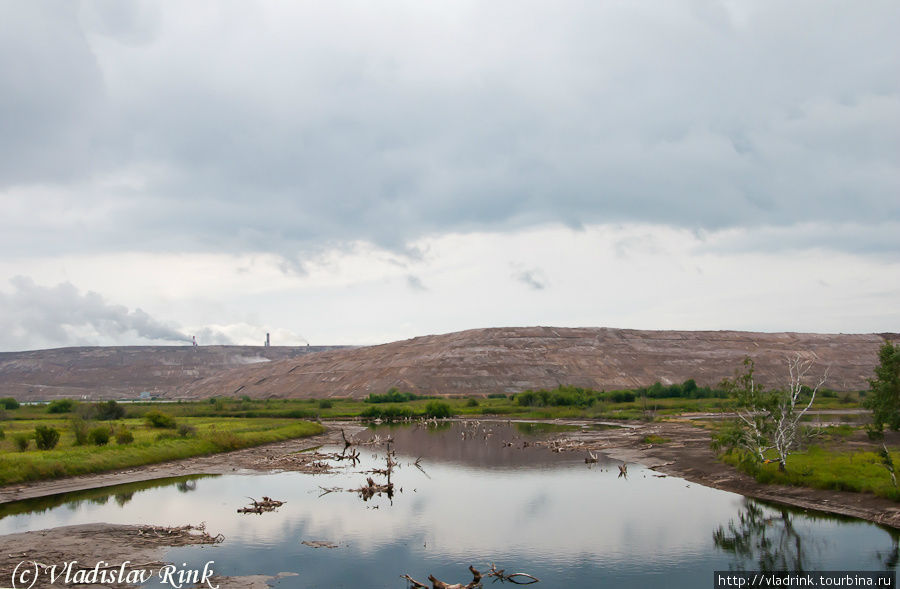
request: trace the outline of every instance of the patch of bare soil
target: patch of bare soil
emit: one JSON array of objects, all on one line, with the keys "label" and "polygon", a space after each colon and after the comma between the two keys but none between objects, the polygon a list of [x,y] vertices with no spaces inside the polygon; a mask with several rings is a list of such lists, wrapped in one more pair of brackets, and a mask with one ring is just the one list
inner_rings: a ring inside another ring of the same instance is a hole
[{"label": "patch of bare soil", "polygon": [[[201,526],[188,526],[173,528],[143,525],[86,524],[0,536],[0,583],[4,586],[29,586],[34,578],[34,587],[47,587],[67,585],[66,578],[71,582],[83,581],[85,585],[110,588],[133,587],[142,570],[147,578],[157,576],[166,564],[160,560],[169,547],[196,544],[212,544],[222,540],[222,536],[213,536]],[[220,589],[252,585],[230,585],[226,583]],[[256,587],[267,587],[263,584]]]},{"label": "patch of bare soil", "polygon": [[[858,493],[759,483],[753,478],[718,460],[710,445],[711,438],[708,430],[690,423],[676,422],[656,422],[652,423],[631,423],[629,428],[605,430],[585,429],[560,436],[554,443],[562,451],[599,451],[615,459],[640,464],[662,473],[680,477],[692,482],[759,499],[814,510],[859,518],[895,528],[900,528],[900,504],[868,493]],[[845,443],[845,447],[870,449],[865,441],[854,439]],[[662,444],[648,444],[643,441],[649,434],[670,440]]]}]

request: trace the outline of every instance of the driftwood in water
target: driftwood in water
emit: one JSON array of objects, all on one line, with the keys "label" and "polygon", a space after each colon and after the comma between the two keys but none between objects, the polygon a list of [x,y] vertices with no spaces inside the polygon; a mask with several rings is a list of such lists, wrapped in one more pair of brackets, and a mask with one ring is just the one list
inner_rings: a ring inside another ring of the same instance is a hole
[{"label": "driftwood in water", "polygon": [[[482,575],[477,569],[470,565],[469,569],[473,576],[473,580],[467,584],[449,584],[439,580],[432,575],[427,578],[432,582],[431,589],[474,589],[482,586],[481,583],[482,578],[492,578],[503,582],[507,581],[516,584],[530,584],[539,582],[539,579],[527,573],[518,573],[506,574],[504,569],[497,569],[495,565],[491,563],[490,570],[486,575]],[[414,589],[429,589],[427,585],[414,579],[407,574],[405,574],[400,577],[407,580]]]},{"label": "driftwood in water", "polygon": [[597,463],[598,461],[598,456],[589,450],[588,451],[588,455],[585,459],[585,463],[591,464],[592,463]]},{"label": "driftwood in water", "polygon": [[253,498],[249,497],[252,501],[251,506],[240,508],[236,511],[239,513],[252,513],[261,514],[261,513],[273,511],[285,503],[284,501],[275,500],[267,496],[263,496],[261,501],[257,501]]},{"label": "driftwood in water", "polygon": [[[204,522],[197,526],[192,525],[188,525],[176,527],[152,526],[153,525],[141,526],[138,529],[138,535],[147,538],[164,538],[166,543],[171,546],[190,544],[212,544],[224,542],[225,537],[221,534],[212,536],[206,532],[206,526]],[[191,532],[199,532],[198,535]]]},{"label": "driftwood in water", "polygon": [[394,487],[393,483],[389,481],[387,484],[380,485],[375,483],[371,477],[366,477],[367,485],[356,489],[352,489],[352,491],[358,493],[363,500],[365,501],[377,494],[381,495],[382,493],[386,494],[389,498],[393,498],[393,491]]}]

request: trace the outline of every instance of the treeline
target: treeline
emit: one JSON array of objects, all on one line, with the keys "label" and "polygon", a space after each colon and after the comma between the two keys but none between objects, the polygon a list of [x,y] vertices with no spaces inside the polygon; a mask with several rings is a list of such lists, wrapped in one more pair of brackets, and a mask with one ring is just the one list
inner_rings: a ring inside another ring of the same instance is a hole
[{"label": "treeline", "polygon": [[706,398],[726,398],[729,394],[724,390],[698,386],[692,378],[680,384],[664,385],[658,382],[650,386],[632,390],[597,391],[592,389],[573,386],[561,386],[551,390],[527,390],[513,396],[515,403],[523,407],[568,406],[587,407],[599,402],[626,403],[642,398],[658,399],[667,398],[699,399]]}]

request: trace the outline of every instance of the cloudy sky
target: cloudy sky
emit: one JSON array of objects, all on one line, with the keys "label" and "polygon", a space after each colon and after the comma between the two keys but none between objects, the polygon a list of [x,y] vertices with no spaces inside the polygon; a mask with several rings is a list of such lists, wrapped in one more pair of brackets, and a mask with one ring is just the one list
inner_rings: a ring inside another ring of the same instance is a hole
[{"label": "cloudy sky", "polygon": [[202,343],[261,343],[269,330],[275,344],[366,344],[477,327],[527,325],[833,332],[900,332],[900,2],[855,0],[509,1],[149,2],[0,1],[0,351],[78,345],[179,343],[196,334]]}]

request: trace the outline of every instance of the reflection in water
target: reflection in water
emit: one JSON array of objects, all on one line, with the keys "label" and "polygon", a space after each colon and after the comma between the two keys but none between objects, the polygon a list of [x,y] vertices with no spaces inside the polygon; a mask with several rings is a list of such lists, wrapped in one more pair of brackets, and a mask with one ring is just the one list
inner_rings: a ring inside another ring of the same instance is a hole
[{"label": "reflection in water", "polygon": [[197,487],[195,479],[191,479],[178,482],[176,485],[177,491],[184,493],[195,491]]},{"label": "reflection in water", "polygon": [[[730,521],[727,526],[720,525],[713,533],[714,546],[733,556],[732,570],[786,571],[804,571],[821,568],[820,564],[827,540],[818,529],[808,524],[814,520],[855,522],[852,519],[791,509],[784,506],[763,503],[746,497],[737,518]],[[875,551],[876,557],[886,569],[895,569],[898,563],[898,531],[887,530],[892,546],[886,553]]]},{"label": "reflection in water", "polygon": [[767,512],[759,502],[747,499],[736,521],[729,522],[727,531],[722,525],[712,534],[716,547],[733,554],[738,562],[738,569],[757,569],[763,571],[796,571],[801,572],[806,570],[805,540],[793,524],[793,515],[783,508],[776,513]]},{"label": "reflection in water", "polygon": [[76,511],[82,503],[86,501],[96,505],[105,505],[111,497],[120,508],[130,502],[138,492],[174,485],[181,491],[196,490],[196,480],[204,478],[211,478],[219,475],[189,475],[178,477],[169,477],[111,486],[57,494],[14,502],[0,504],[0,520],[8,516],[19,514],[33,514],[42,513],[60,506],[65,506],[71,511]]},{"label": "reflection in water", "polygon": [[891,549],[885,553],[878,553],[878,557],[881,559],[886,569],[896,569],[899,561],[900,563],[900,542],[900,534],[896,533],[892,533],[892,540],[893,543]]},{"label": "reflection in water", "polygon": [[[224,476],[206,481],[187,479],[149,482],[149,489],[130,486],[94,490],[51,506],[25,502],[0,506],[6,516],[0,520],[0,534],[89,522],[140,523],[175,526],[206,521],[211,532],[224,534],[226,541],[216,546],[173,548],[165,559],[197,568],[214,559],[218,575],[251,575],[294,571],[298,576],[280,578],[275,587],[403,589],[402,573],[456,580],[469,564],[488,571],[491,561],[508,571],[525,571],[545,580],[536,587],[707,587],[712,571],[737,566],[747,568],[787,566],[826,570],[857,570],[897,566],[897,538],[875,525],[774,508],[673,477],[659,478],[636,463],[628,466],[628,478],[617,478],[620,463],[600,454],[592,470],[581,453],[557,453],[534,445],[535,438],[511,423],[482,421],[479,426],[452,424],[439,431],[412,426],[367,432],[391,439],[393,498],[375,493],[364,502],[352,490],[362,486],[370,476],[376,484],[386,484],[387,456],[385,445],[359,447],[359,461],[329,460],[336,472],[316,475],[293,473]],[[235,512],[251,498],[264,495],[286,501],[276,512],[249,517]],[[84,500],[103,496],[115,498],[103,505]],[[338,456],[342,447],[322,449]],[[313,548],[324,542],[337,548]],[[344,492],[322,492],[333,487]]]}]

